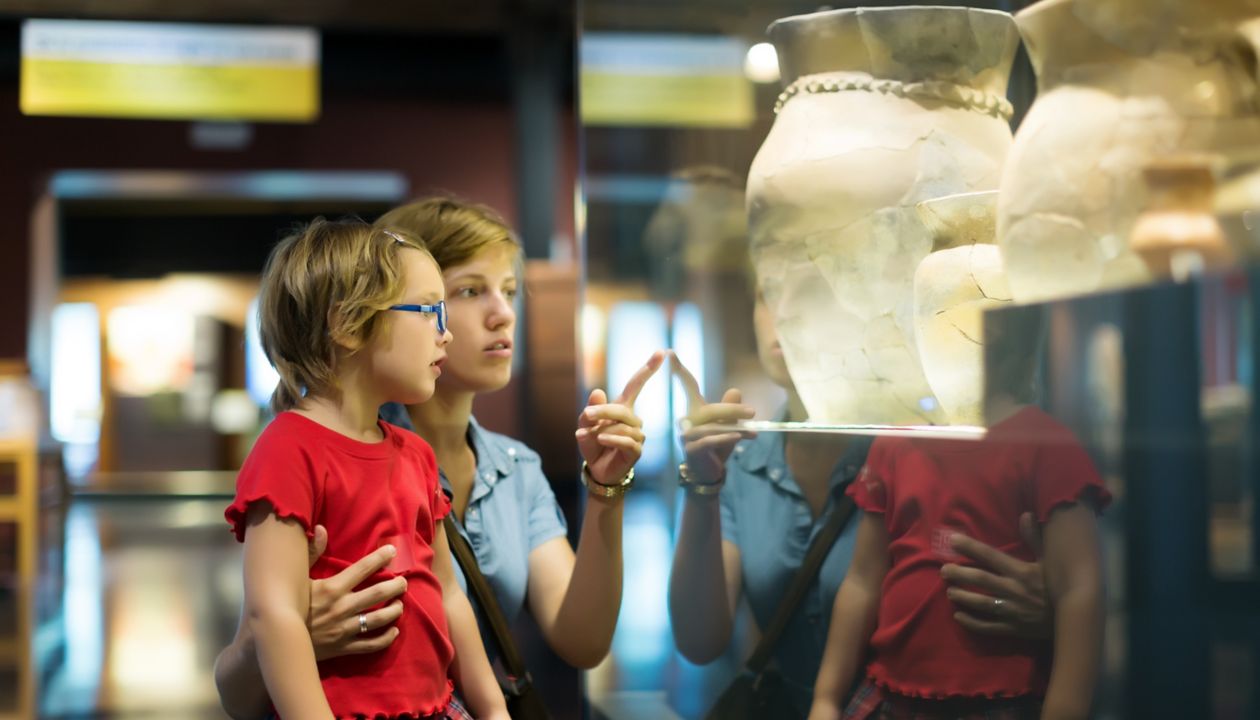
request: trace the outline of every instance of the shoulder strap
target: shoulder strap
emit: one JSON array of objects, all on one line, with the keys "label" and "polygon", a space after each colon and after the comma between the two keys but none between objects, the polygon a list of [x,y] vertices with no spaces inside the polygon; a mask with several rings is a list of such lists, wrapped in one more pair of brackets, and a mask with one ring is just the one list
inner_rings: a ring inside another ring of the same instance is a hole
[{"label": "shoulder strap", "polygon": [[760,674],[769,663],[774,648],[810,585],[819,572],[822,563],[837,539],[852,517],[856,509],[855,501],[846,494],[840,500],[823,528],[812,542],[800,567],[779,604],[771,621],[745,665],[755,674]]},{"label": "shoulder strap", "polygon": [[516,683],[528,680],[528,673],[512,636],[506,619],[494,593],[480,570],[472,549],[457,527],[450,513],[443,520],[449,545],[466,578],[470,593],[475,598],[490,626],[510,681]]}]

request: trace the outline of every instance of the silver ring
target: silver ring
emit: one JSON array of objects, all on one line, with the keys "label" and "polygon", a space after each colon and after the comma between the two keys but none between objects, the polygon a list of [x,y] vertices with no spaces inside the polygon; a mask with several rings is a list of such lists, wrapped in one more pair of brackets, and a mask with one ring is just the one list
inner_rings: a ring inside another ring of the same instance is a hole
[{"label": "silver ring", "polygon": [[367,617],[365,613],[361,613],[358,617],[359,623],[359,634],[363,634],[367,632],[368,628],[367,621]]},{"label": "silver ring", "polygon": [[995,608],[1002,608],[1005,603],[1005,599],[998,598],[993,600]]}]

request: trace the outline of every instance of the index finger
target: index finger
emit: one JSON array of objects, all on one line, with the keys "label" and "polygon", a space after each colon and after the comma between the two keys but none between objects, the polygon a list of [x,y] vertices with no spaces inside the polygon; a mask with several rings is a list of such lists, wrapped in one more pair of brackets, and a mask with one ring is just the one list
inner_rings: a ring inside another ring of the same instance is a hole
[{"label": "index finger", "polygon": [[331,578],[330,581],[335,583],[345,592],[349,592],[359,585],[372,575],[386,566],[396,554],[396,549],[391,545],[385,545],[363,557]]},{"label": "index finger", "polygon": [[704,404],[704,399],[699,384],[695,377],[676,355],[671,350],[670,357],[671,374],[679,379],[688,397],[688,412],[692,412],[695,407]]},{"label": "index finger", "polygon": [[664,361],[665,355],[663,351],[656,351],[651,355],[646,364],[639,369],[630,379],[620,394],[614,402],[633,406],[644,386],[660,367]]},{"label": "index finger", "polygon": [[952,546],[955,551],[979,563],[990,570],[1003,577],[1014,577],[1026,563],[994,548],[984,543],[962,534],[953,534],[952,539]]}]

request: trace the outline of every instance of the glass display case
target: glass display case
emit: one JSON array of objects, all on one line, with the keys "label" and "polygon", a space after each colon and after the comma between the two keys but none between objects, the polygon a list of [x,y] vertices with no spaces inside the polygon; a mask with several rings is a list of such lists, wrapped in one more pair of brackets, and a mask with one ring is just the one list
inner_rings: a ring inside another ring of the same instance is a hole
[{"label": "glass display case", "polygon": [[[585,247],[582,347],[587,387],[619,387],[653,348],[673,349],[671,375],[653,379],[638,401],[648,437],[625,518],[625,595],[611,655],[584,678],[593,718],[727,717],[740,677],[749,678],[745,710],[768,698],[779,704],[766,717],[803,717],[812,702],[829,638],[865,661],[846,680],[869,681],[895,707],[909,697],[1045,696],[1072,637],[1096,635],[1098,674],[1084,690],[1094,717],[1253,717],[1259,710],[1260,648],[1253,409],[1258,278],[1247,267],[1255,256],[1260,118],[1255,57],[1260,4],[1055,0],[913,7],[766,2],[679,5],[583,1],[579,65],[584,167],[580,211]],[[886,562],[873,602],[835,606],[842,582],[871,556]],[[1076,614],[1066,591],[1083,574],[1104,579],[1090,600],[1106,620]],[[852,607],[878,608],[853,639],[834,630]],[[864,511],[836,528],[851,496]],[[1063,531],[1068,517],[1084,521],[1085,535]],[[920,668],[907,670],[897,653],[915,652]],[[954,538],[981,540],[1001,556]],[[976,680],[1006,673],[1001,687]],[[1013,665],[986,672],[997,656]]]}]

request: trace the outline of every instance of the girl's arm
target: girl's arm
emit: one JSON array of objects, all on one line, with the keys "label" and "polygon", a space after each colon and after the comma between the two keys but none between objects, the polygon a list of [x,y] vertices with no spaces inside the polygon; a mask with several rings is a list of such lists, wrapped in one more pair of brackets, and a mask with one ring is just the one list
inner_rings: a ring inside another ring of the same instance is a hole
[{"label": "girl's arm", "polygon": [[835,600],[827,642],[815,686],[813,703],[808,720],[832,720],[840,718],[846,695],[853,685],[869,640],[876,627],[881,586],[888,569],[888,538],[882,514],[864,513],[859,526],[853,560]]},{"label": "girl's arm", "polygon": [[1104,597],[1099,536],[1094,509],[1087,504],[1078,504],[1054,510],[1044,528],[1046,580],[1054,612],[1054,648],[1050,681],[1042,713],[1044,719],[1088,718],[1102,653],[1101,641],[1104,629]]},{"label": "girl's arm", "polygon": [[[387,564],[395,554],[394,547],[386,545],[372,552],[333,577],[310,581],[310,598],[307,624],[318,660],[346,655],[373,653],[388,647],[397,636],[396,627],[364,637],[359,631],[357,615],[366,612],[369,628],[374,631],[389,627],[402,615],[402,603],[395,598],[406,590],[405,578],[384,581],[358,592],[352,590]],[[217,658],[213,671],[223,710],[234,720],[253,720],[268,717],[271,705],[258,662],[254,640],[243,609],[236,636]],[[315,537],[308,545],[309,564],[313,565],[326,549],[327,535],[322,526],[316,526]],[[378,607],[392,600],[386,607]]]},{"label": "girl's arm", "polygon": [[280,717],[333,719],[333,714],[322,689],[310,635],[306,625],[309,602],[307,539],[301,526],[296,522],[278,519],[266,501],[251,504],[247,518],[244,555],[245,616],[256,647],[259,664],[268,692]]},{"label": "girl's arm", "polygon": [[444,524],[439,521],[436,525],[433,547],[434,552],[433,569],[442,586],[443,605],[451,639],[455,650],[455,658],[451,668],[451,676],[475,717],[485,720],[509,720],[504,697],[488,660],[473,611],[455,576]]},{"label": "girl's arm", "polygon": [[[527,597],[530,610],[548,644],[566,662],[578,668],[593,668],[608,654],[621,604],[623,571],[622,550],[623,497],[605,498],[589,493],[576,555],[565,538],[555,538],[530,551]],[[631,377],[620,395],[610,402],[603,390],[592,391],[587,406],[579,416],[578,445],[595,481],[609,485],[618,484],[634,466],[641,455],[644,436],[641,419],[634,414],[633,405],[644,385],[664,362],[664,353],[658,351]]]}]

